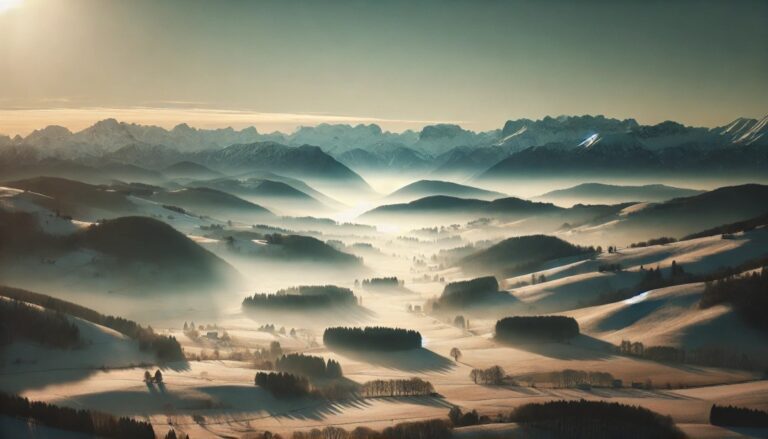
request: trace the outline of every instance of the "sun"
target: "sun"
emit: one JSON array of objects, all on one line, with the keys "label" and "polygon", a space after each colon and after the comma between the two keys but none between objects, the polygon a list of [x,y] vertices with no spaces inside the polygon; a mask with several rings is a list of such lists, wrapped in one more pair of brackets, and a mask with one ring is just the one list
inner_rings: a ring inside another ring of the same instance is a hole
[{"label": "sun", "polygon": [[23,3],[23,0],[0,0],[0,13],[10,10],[19,6]]}]

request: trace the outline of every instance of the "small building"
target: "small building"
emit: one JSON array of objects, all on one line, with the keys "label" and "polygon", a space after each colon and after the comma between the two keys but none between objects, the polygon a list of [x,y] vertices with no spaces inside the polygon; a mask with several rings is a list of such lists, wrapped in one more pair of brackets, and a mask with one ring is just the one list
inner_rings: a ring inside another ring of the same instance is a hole
[{"label": "small building", "polygon": [[206,337],[210,339],[215,339],[216,341],[219,337],[218,336],[218,331],[209,331],[206,333]]}]

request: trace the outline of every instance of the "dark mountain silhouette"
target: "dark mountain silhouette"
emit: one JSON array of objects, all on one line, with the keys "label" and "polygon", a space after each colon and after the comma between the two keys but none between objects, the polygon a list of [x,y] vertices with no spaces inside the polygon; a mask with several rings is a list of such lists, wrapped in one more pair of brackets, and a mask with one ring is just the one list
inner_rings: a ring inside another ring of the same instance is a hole
[{"label": "dark mountain silhouette", "polygon": [[648,176],[661,175],[688,175],[701,176],[703,171],[712,176],[733,174],[740,175],[765,175],[768,170],[768,149],[755,144],[745,145],[721,144],[673,143],[661,149],[651,149],[643,145],[637,135],[600,139],[589,145],[576,146],[560,143],[553,143],[542,146],[531,147],[512,154],[488,169],[477,177],[478,181],[519,177],[547,178],[553,176],[587,176],[592,177],[596,174],[613,177],[625,176],[627,172],[641,173]]},{"label": "dark mountain silhouette", "polygon": [[659,229],[672,236],[679,237],[706,229],[753,218],[768,212],[765,201],[768,197],[768,186],[756,184],[746,184],[737,186],[723,187],[691,197],[678,198],[661,203],[653,204],[627,215],[616,227],[616,232],[620,233],[629,231],[646,233],[648,237],[657,236]]},{"label": "dark mountain silhouette", "polygon": [[0,259],[5,270],[3,274],[9,279],[21,272],[15,268],[17,263],[24,270],[29,268],[24,261],[44,259],[54,262],[38,269],[39,277],[34,280],[41,283],[46,279],[59,279],[67,268],[57,268],[56,261],[60,258],[65,259],[74,254],[91,254],[88,269],[94,276],[80,276],[79,281],[87,285],[92,281],[97,285],[105,280],[135,292],[155,291],[165,288],[172,290],[186,288],[192,291],[201,291],[237,282],[239,275],[231,266],[168,225],[155,219],[146,217],[123,217],[103,221],[65,235],[46,234],[39,226],[40,219],[32,214],[23,212],[11,212],[0,209],[0,237],[4,244],[0,250]]},{"label": "dark mountain silhouette", "polygon": [[338,160],[353,169],[364,171],[389,171],[393,172],[414,171],[424,171],[432,168],[433,164],[430,156],[400,144],[377,144],[368,149],[357,148],[350,150],[338,155]]},{"label": "dark mountain silhouette", "polygon": [[297,178],[326,181],[348,185],[353,188],[367,191],[371,190],[367,183],[358,175],[329,155],[323,152],[319,147],[306,145],[298,147],[291,147],[273,142],[262,142],[258,143],[232,145],[220,150],[209,150],[193,154],[192,159],[217,169],[241,172],[255,170],[263,170]]}]

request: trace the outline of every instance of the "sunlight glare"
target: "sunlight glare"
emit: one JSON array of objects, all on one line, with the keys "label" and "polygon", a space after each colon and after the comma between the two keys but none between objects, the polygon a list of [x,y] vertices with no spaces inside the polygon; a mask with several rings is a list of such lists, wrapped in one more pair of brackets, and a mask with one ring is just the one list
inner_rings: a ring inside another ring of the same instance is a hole
[{"label": "sunlight glare", "polygon": [[20,6],[23,2],[23,0],[0,0],[0,13],[7,11]]}]

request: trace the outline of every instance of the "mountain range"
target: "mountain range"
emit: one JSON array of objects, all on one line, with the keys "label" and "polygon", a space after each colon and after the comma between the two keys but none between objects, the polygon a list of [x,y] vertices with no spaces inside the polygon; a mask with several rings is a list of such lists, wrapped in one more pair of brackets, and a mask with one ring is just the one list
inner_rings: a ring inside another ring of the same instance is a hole
[{"label": "mountain range", "polygon": [[0,168],[46,164],[50,166],[102,166],[106,163],[130,164],[154,171],[184,161],[206,166],[214,172],[237,170],[267,169],[276,173],[307,178],[339,179],[369,191],[354,172],[386,171],[441,174],[490,179],[544,171],[581,173],[602,172],[624,172],[628,169],[662,173],[699,170],[730,172],[764,173],[768,165],[768,117],[757,119],[739,118],[723,126],[712,128],[690,127],[671,121],[643,126],[633,119],[618,119],[588,115],[509,120],[500,129],[476,132],[451,124],[427,125],[419,131],[389,132],[374,124],[357,126],[321,124],[313,127],[302,127],[292,133],[260,133],[253,127],[237,130],[230,128],[209,130],[197,129],[181,124],[169,130],[160,127],[132,124],[106,119],[76,133],[60,126],[49,126],[22,137],[0,136]]}]

